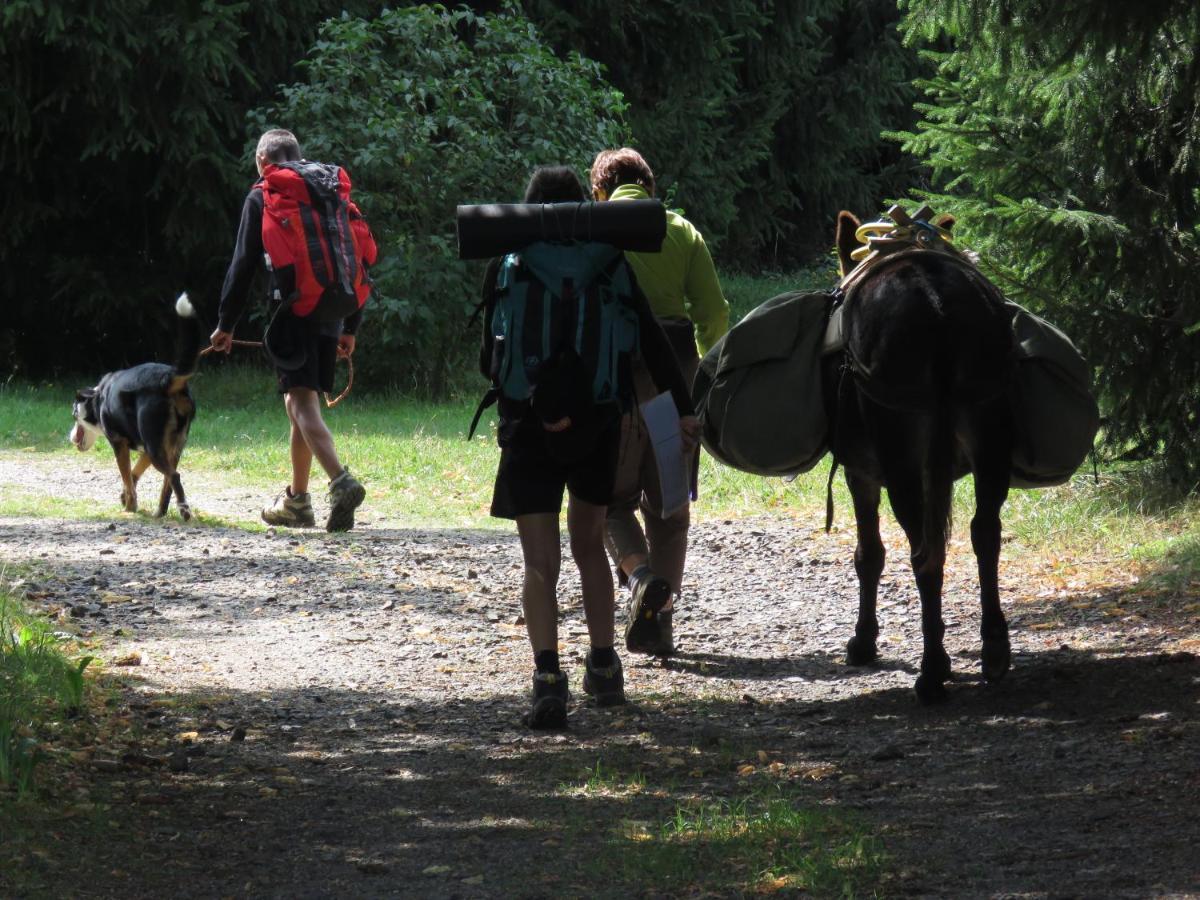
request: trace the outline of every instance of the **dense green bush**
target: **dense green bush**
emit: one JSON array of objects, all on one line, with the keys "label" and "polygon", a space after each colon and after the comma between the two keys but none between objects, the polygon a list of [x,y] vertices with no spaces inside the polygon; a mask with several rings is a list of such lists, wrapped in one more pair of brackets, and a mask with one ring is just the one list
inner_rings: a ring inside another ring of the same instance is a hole
[{"label": "dense green bush", "polygon": [[1077,340],[1096,369],[1109,448],[1132,457],[1159,457],[1189,486],[1200,474],[1200,301],[1200,113],[1200,5],[1163,0],[1131,5],[1114,0],[1085,4],[1045,4],[1031,0],[907,0],[908,38],[943,49],[929,55],[938,73],[921,84],[927,97],[918,129],[901,135],[905,149],[929,162],[935,189],[920,194],[940,211],[958,212],[964,238],[982,252],[986,269],[1013,299],[1045,312]]},{"label": "dense green bush", "polygon": [[276,125],[294,128],[308,157],[338,162],[350,172],[357,196],[380,243],[381,259],[363,333],[361,368],[372,377],[434,394],[441,393],[468,369],[478,335],[465,327],[478,297],[481,266],[457,262],[453,216],[458,203],[519,201],[531,170],[538,164],[570,164],[584,173],[595,149],[623,141],[621,95],[605,84],[599,66],[575,54],[557,57],[542,41],[535,27],[512,7],[490,16],[423,5],[385,12],[373,20],[345,17],[327,22],[303,66],[308,80],[285,87],[278,103],[254,114],[255,130]]}]

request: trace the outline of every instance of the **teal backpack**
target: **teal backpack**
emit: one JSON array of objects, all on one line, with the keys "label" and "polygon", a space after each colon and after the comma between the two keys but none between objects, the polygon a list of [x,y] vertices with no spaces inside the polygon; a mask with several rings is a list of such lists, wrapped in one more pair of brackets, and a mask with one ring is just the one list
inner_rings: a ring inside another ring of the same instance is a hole
[{"label": "teal backpack", "polygon": [[630,388],[630,360],[639,347],[639,325],[633,299],[635,289],[630,270],[620,250],[608,244],[589,242],[550,243],[538,242],[503,258],[496,277],[494,305],[490,316],[493,344],[490,372],[493,386],[483,398],[472,421],[468,437],[472,436],[484,410],[501,397],[518,402],[528,402],[547,420],[561,413],[578,420],[586,417],[580,408],[623,403]]}]

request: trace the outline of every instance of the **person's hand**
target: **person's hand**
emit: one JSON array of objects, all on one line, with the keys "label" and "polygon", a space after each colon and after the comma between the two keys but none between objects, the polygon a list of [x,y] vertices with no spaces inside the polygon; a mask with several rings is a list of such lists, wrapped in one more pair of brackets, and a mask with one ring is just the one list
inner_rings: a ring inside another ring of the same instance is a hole
[{"label": "person's hand", "polygon": [[549,422],[543,421],[542,426],[546,431],[555,433],[563,431],[571,426],[571,421],[570,417],[564,417],[554,422]]},{"label": "person's hand", "polygon": [[224,331],[218,327],[210,336],[211,345],[214,352],[229,353],[232,347],[232,332]]},{"label": "person's hand", "polygon": [[347,359],[351,357],[354,351],[356,342],[355,335],[344,333],[338,337],[337,357]]},{"label": "person's hand", "polygon": [[690,453],[698,445],[699,441],[701,428],[698,418],[694,415],[680,416],[680,430],[683,447],[685,453]]}]

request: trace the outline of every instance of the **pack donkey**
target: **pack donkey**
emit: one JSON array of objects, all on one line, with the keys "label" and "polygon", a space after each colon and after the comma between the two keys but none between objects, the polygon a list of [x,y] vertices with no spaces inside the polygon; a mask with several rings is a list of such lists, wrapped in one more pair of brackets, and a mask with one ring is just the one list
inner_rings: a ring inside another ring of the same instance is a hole
[{"label": "pack donkey", "polygon": [[[915,691],[924,703],[944,699],[952,665],[943,645],[942,593],[944,564],[951,526],[953,481],[972,472],[976,499],[970,534],[978,565],[982,611],[982,670],[989,682],[1003,677],[1010,665],[1009,631],[999,602],[998,569],[1001,538],[1000,512],[1009,491],[1013,427],[1006,392],[1013,365],[1011,324],[998,291],[973,266],[956,253],[913,249],[896,252],[871,261],[848,279],[841,315],[845,350],[827,357],[824,378],[834,460],[844,466],[857,524],[856,572],[859,580],[859,611],[855,631],[846,648],[850,665],[866,665],[878,657],[877,593],[885,555],[879,529],[880,490],[886,487],[893,512],[907,536],[922,609],[923,654]],[[844,211],[838,217],[837,244],[843,275],[852,271],[859,221]]]}]

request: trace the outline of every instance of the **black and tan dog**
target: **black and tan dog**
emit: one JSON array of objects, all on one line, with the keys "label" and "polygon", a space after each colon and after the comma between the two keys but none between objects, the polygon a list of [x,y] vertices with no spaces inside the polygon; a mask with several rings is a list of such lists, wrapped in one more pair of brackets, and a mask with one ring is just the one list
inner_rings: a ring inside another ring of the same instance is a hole
[{"label": "black and tan dog", "polygon": [[[70,439],[80,451],[89,451],[99,436],[104,436],[114,449],[122,482],[121,502],[127,512],[137,511],[136,485],[141,476],[151,464],[164,476],[156,517],[166,515],[173,488],[181,517],[185,520],[192,518],[178,472],[179,462],[197,409],[188,386],[206,342],[192,305],[184,292],[176,301],[176,311],[180,318],[179,346],[175,365],[147,363],[104,375],[95,387],[83,389],[76,394],[73,411],[76,422],[70,433]],[[136,463],[131,466],[131,451],[142,453]]]}]

